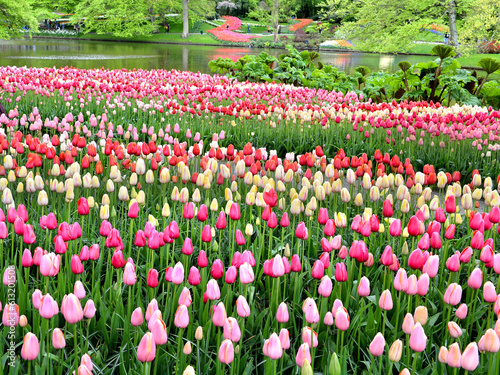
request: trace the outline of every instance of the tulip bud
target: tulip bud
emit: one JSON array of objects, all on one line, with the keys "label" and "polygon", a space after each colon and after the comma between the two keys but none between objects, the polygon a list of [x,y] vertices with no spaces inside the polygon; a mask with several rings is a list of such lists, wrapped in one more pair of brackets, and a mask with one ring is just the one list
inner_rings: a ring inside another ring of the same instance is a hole
[{"label": "tulip bud", "polygon": [[190,342],[188,340],[184,346],[183,351],[184,355],[190,355],[192,351],[192,347]]},{"label": "tulip bud", "polygon": [[337,354],[334,352],[331,357],[329,369],[329,375],[341,375],[341,368]]},{"label": "tulip bud", "polygon": [[402,346],[402,341],[398,339],[391,346],[389,352],[389,357],[390,361],[395,362],[399,362],[401,358],[402,354],[402,350],[403,344]]},{"label": "tulip bud", "polygon": [[311,366],[308,360],[306,358],[303,363],[303,365],[301,371],[301,375],[313,375],[313,371]]},{"label": "tulip bud", "polygon": [[195,332],[195,337],[197,341],[201,341],[203,337],[203,328],[200,326],[198,326]]}]

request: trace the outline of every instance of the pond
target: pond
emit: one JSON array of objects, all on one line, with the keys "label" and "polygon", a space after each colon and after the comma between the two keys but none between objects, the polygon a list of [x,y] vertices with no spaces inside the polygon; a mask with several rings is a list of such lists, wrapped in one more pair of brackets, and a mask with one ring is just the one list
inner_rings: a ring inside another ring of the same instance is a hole
[{"label": "pond", "polygon": [[[84,69],[104,68],[111,69],[131,69],[135,68],[150,69],[175,69],[209,73],[208,62],[219,57],[228,57],[234,60],[248,54],[259,54],[263,49],[217,46],[209,46],[116,42],[52,39],[27,39],[23,40],[0,40],[0,65],[4,66],[55,67],[71,66]],[[431,56],[405,56],[370,54],[347,52],[321,52],[320,60],[324,63],[333,65],[351,74],[355,67],[362,65],[369,67],[373,71],[396,71],[398,62],[404,60],[414,63],[431,60]],[[269,54],[277,56],[287,51],[274,49],[266,49]]]}]

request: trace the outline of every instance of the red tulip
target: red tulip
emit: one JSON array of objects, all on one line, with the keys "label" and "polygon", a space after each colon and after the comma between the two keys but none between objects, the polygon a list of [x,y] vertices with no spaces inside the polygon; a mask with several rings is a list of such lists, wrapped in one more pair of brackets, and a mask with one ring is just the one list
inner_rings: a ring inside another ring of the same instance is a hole
[{"label": "red tulip", "polygon": [[86,198],[84,197],[82,197],[78,199],[78,203],[77,207],[78,211],[78,214],[84,216],[88,215],[90,210],[88,202]]},{"label": "red tulip", "polygon": [[79,274],[83,273],[84,269],[83,265],[78,255],[76,255],[76,254],[72,256],[71,261],[71,269],[74,274]]}]

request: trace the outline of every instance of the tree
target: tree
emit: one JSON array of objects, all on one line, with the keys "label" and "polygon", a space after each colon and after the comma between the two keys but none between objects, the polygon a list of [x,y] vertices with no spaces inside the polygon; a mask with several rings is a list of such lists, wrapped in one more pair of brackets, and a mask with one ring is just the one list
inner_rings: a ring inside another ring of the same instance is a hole
[{"label": "tree", "polygon": [[203,18],[210,17],[215,14],[215,1],[211,0],[178,0],[173,3],[173,10],[177,11],[182,12],[182,16],[183,28],[182,38],[188,38],[189,34],[189,25]]},{"label": "tree", "polygon": [[320,15],[323,19],[327,19],[336,22],[353,22],[357,21],[357,15],[360,5],[360,1],[344,0],[324,0],[318,4],[319,12]]},{"label": "tree", "polygon": [[458,48],[458,37],[457,24],[456,26],[457,19],[456,4],[455,0],[451,0],[447,1],[447,7],[446,12],[448,15],[448,21],[450,33],[449,32],[450,37],[449,44],[456,48]]},{"label": "tree", "polygon": [[26,26],[32,31],[38,31],[38,22],[33,11],[31,2],[27,0],[2,0],[0,7],[0,21],[2,25],[0,28],[0,39],[9,39],[13,37],[18,37],[22,28]]},{"label": "tree", "polygon": [[467,52],[474,50],[478,48],[481,50],[495,42],[500,43],[500,3],[496,0],[475,0],[463,21],[463,24],[460,32],[459,41],[463,44],[463,49]]},{"label": "tree", "polygon": [[189,0],[182,0],[182,9],[183,23],[183,27],[182,38],[184,39],[188,38],[189,34],[189,13],[188,6]]},{"label": "tree", "polygon": [[148,22],[149,16],[148,5],[146,1],[110,0],[83,0],[76,6],[74,16],[72,16],[72,23],[77,23],[82,22],[84,26],[82,29],[83,33],[94,32],[101,34],[111,34],[121,37],[130,37],[140,35],[147,35],[153,33],[155,26]]},{"label": "tree", "polygon": [[274,8],[273,12],[274,18],[274,42],[276,42],[278,41],[278,37],[279,17],[279,8],[280,2],[279,0],[275,0],[274,3]]},{"label": "tree", "polygon": [[360,0],[359,9],[357,15],[357,21],[344,23],[338,32],[339,36],[352,39],[357,48],[377,52],[408,52],[414,41],[418,39],[422,26],[441,21],[445,14],[450,8],[450,0],[408,0],[404,1],[396,0]]}]

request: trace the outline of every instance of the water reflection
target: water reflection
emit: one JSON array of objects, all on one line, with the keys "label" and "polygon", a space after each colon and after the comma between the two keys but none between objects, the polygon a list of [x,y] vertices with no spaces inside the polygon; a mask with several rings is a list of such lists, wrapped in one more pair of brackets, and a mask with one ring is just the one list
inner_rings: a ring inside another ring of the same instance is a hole
[{"label": "water reflection", "polygon": [[[213,59],[228,57],[235,61],[245,55],[250,54],[254,55],[264,51],[276,57],[287,51],[283,50],[248,48],[176,45],[118,42],[36,39],[30,40],[16,40],[0,41],[0,65],[8,65],[42,67],[60,67],[71,66],[87,69],[103,68],[114,69],[179,69],[205,73],[209,73],[208,62]],[[397,56],[341,52],[337,53],[321,51],[320,61],[326,64],[330,64],[349,73],[353,72],[355,67],[361,65],[367,66],[373,71],[381,70],[396,71],[398,61],[407,60],[414,63],[430,60],[425,56]]]},{"label": "water reflection", "polygon": [[380,56],[379,69],[380,70],[385,70],[383,71],[390,70],[394,64],[395,55],[384,55],[382,56]]}]

